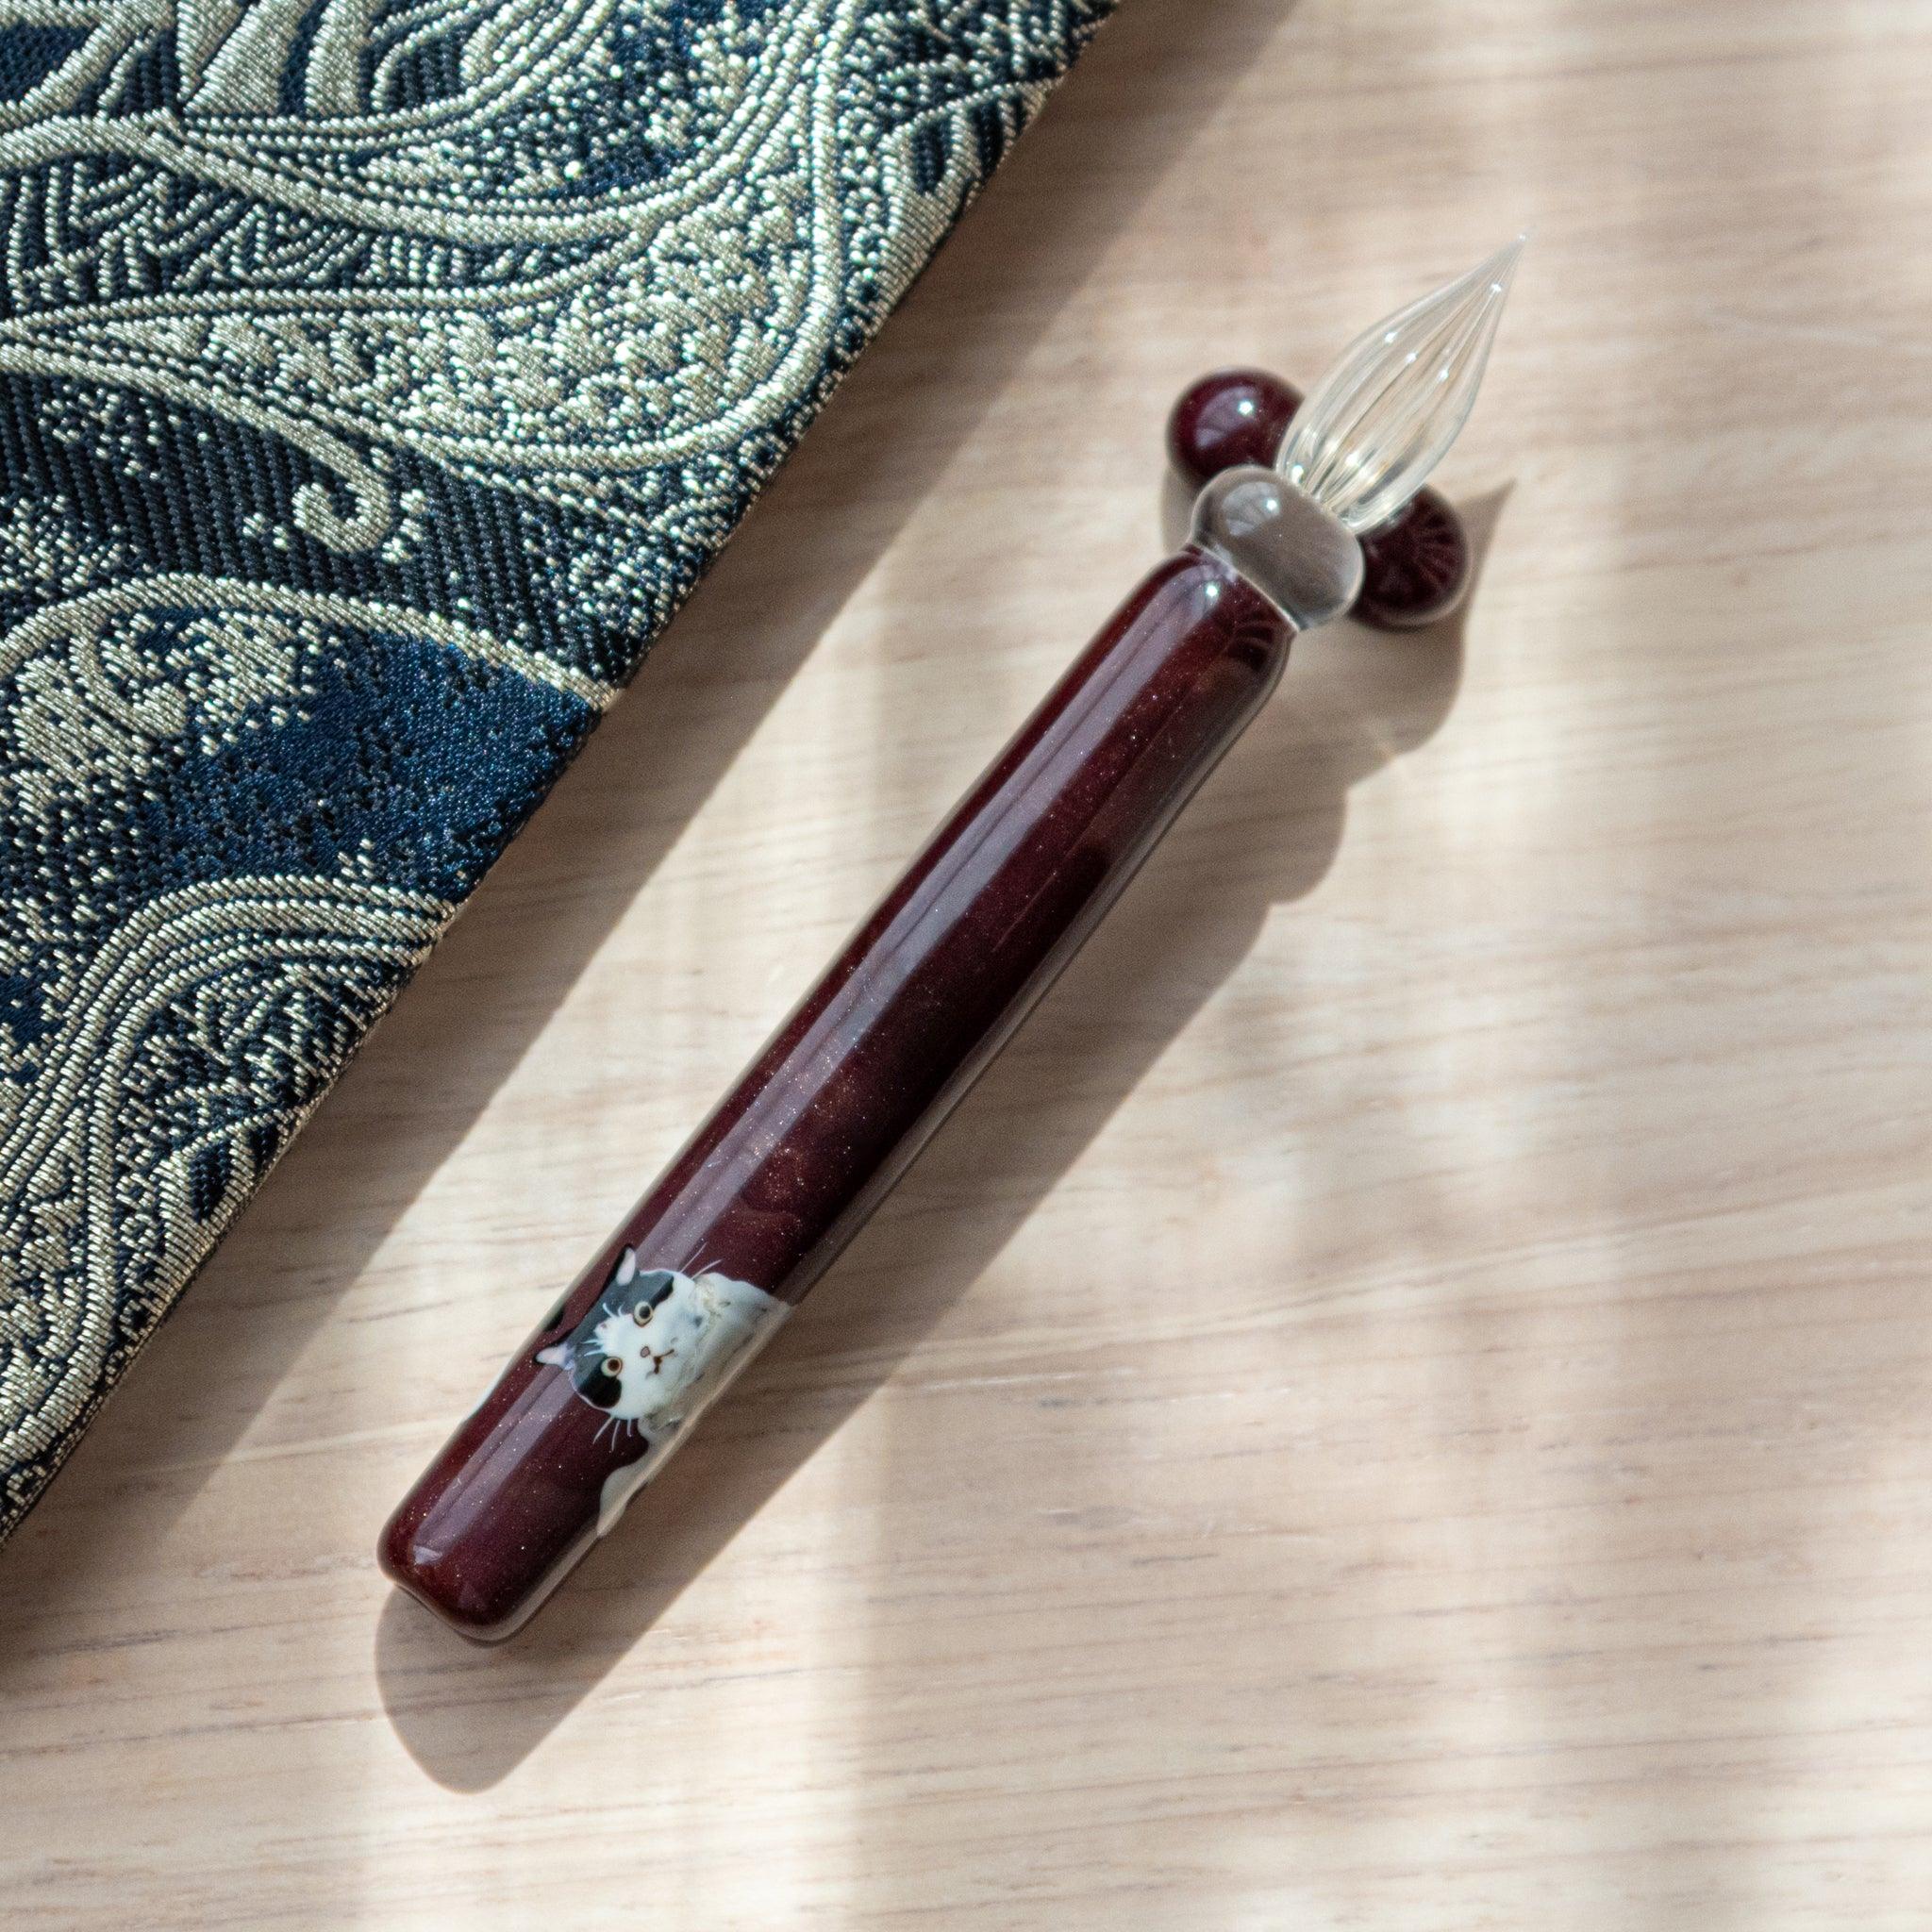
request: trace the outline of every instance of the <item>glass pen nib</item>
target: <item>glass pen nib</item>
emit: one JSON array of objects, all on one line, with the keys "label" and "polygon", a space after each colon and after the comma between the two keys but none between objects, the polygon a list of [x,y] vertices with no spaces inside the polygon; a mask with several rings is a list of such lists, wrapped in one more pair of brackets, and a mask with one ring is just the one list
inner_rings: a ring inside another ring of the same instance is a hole
[{"label": "glass pen nib", "polygon": [[1275,464],[1281,475],[1358,535],[1388,523],[1413,497],[1458,434],[1474,405],[1513,274],[1526,238],[1521,237],[1452,281],[1397,311],[1357,339],[1313,390],[1295,415]]}]

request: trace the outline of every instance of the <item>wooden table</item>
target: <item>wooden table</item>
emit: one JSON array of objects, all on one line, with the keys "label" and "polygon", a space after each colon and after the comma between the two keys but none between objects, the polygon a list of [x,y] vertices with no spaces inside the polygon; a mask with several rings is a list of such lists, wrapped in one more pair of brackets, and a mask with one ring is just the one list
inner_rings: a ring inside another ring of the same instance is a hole
[{"label": "wooden table", "polygon": [[[810,437],[623,705],[305,1136],[0,1564],[0,1874],[8,1927],[1095,1927],[1111,1932],[1924,1926],[1932,1917],[1932,9],[1904,5],[1131,0]],[[436,1441],[966,780],[1163,541],[1158,433],[1168,399],[1204,365],[1253,358],[1306,378],[1357,327],[1527,224],[1536,231],[1483,402],[1444,479],[1482,533],[1481,584],[1461,627],[1408,641],[1324,634],[1066,983],[777,1346],[523,1641],[481,1653],[388,1596],[370,1561],[377,1524]]]}]

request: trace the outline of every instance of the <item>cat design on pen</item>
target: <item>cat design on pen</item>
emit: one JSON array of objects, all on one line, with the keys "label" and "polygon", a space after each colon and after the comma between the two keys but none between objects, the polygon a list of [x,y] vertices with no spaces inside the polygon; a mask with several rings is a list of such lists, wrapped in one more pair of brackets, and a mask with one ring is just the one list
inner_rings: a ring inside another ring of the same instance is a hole
[{"label": "cat design on pen", "polygon": [[608,1528],[640,1481],[661,1460],[684,1424],[696,1417],[767,1337],[788,1307],[758,1287],[704,1267],[692,1273],[640,1267],[635,1249],[625,1248],[599,1297],[566,1340],[540,1349],[536,1361],[566,1371],[578,1397],[606,1415],[597,1438],[636,1439],[636,1452],[607,1480],[600,1533]]}]

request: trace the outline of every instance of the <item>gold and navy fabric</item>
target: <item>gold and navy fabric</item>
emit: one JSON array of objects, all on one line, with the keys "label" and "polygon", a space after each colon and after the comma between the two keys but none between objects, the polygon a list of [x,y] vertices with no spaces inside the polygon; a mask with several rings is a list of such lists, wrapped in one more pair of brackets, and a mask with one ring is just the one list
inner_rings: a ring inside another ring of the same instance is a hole
[{"label": "gold and navy fabric", "polygon": [[790,445],[1112,0],[0,0],[0,1535],[29,1507],[120,1374],[358,1043],[576,748]]}]

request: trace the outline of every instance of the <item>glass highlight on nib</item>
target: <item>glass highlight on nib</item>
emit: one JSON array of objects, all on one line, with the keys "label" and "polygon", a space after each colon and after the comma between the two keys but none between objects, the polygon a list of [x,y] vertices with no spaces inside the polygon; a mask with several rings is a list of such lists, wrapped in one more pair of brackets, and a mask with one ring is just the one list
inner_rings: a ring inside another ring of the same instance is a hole
[{"label": "glass highlight on nib", "polygon": [[1281,475],[1358,535],[1392,520],[1415,494],[1457,436],[1474,402],[1516,265],[1526,238],[1522,236],[1456,279],[1397,311],[1357,339],[1313,390],[1296,414],[1275,464]]}]

